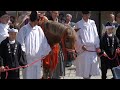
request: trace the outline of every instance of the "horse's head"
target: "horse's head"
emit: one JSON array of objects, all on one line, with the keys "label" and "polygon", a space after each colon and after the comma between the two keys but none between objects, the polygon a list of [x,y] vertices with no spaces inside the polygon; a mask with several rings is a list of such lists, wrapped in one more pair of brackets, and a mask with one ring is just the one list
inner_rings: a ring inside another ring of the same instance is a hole
[{"label": "horse's head", "polygon": [[65,48],[70,49],[74,49],[75,48],[76,34],[75,30],[69,26],[66,26],[66,28],[63,38],[64,43],[65,47]]},{"label": "horse's head", "polygon": [[75,30],[70,27],[64,25],[60,23],[51,21],[48,21],[44,23],[44,28],[43,26],[44,29],[43,30],[47,39],[48,42],[51,47],[58,43],[61,43],[65,59],[67,58],[66,52],[67,50],[72,51],[70,50],[75,51],[74,49],[75,49],[76,34]]},{"label": "horse's head", "polygon": [[76,38],[77,38],[76,35],[77,37],[75,30],[73,28],[69,27],[67,27],[65,31],[64,35],[62,39],[62,43],[64,56],[65,60],[68,60],[68,58],[72,60],[75,60],[76,56],[75,46]]}]

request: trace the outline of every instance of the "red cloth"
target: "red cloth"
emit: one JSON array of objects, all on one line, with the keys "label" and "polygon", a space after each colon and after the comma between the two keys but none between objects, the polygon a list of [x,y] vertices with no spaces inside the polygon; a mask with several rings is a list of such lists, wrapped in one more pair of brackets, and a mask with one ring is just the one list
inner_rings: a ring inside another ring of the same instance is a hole
[{"label": "red cloth", "polygon": [[58,59],[59,49],[59,44],[57,44],[52,47],[52,52],[48,55],[46,57],[43,61],[43,67],[46,68],[47,68],[53,71],[53,69],[54,71],[58,63]]}]

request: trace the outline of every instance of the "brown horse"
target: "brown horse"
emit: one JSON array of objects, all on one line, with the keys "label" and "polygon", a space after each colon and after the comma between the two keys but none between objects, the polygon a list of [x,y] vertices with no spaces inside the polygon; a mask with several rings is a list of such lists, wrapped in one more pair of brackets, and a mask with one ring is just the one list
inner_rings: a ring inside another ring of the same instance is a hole
[{"label": "brown horse", "polygon": [[[45,22],[41,25],[43,25],[42,27],[45,35],[49,44],[52,48],[54,48],[53,52],[54,51],[55,51],[57,50],[53,47],[56,45],[61,42],[62,43],[62,47],[65,59],[67,58],[66,51],[66,50],[70,49],[68,50],[74,50],[75,46],[76,37],[76,33],[75,30],[74,30],[70,27],[64,25],[60,23],[52,21],[49,21]],[[43,67],[44,71],[49,71],[46,73],[50,72],[49,73],[51,72],[50,68],[53,66],[51,65],[48,66],[46,63],[44,63],[46,60],[47,59],[43,60]],[[52,58],[56,57],[53,55],[52,54],[51,59],[49,62],[52,62],[48,64],[53,64],[51,63],[56,62],[52,60],[54,59]],[[46,72],[42,73],[45,74],[45,73]],[[56,59],[58,58],[57,56]],[[56,54],[55,52],[54,54]],[[56,66],[55,64],[54,66]],[[48,56],[49,58],[49,55]]]}]

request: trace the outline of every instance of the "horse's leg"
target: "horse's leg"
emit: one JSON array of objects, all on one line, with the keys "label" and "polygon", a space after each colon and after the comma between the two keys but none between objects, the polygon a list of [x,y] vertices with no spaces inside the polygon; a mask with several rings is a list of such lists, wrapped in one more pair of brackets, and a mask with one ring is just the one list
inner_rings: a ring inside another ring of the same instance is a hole
[{"label": "horse's leg", "polygon": [[50,65],[51,67],[49,69],[49,78],[52,79],[53,77],[53,73],[51,68],[52,68],[53,63],[52,59],[53,60],[51,55],[50,61]]},{"label": "horse's leg", "polygon": [[48,79],[52,79],[53,77],[53,75],[50,69],[49,68],[49,73],[48,77],[49,75]]},{"label": "horse's leg", "polygon": [[49,75],[49,69],[48,69],[44,67],[43,68],[43,79],[47,79]]}]

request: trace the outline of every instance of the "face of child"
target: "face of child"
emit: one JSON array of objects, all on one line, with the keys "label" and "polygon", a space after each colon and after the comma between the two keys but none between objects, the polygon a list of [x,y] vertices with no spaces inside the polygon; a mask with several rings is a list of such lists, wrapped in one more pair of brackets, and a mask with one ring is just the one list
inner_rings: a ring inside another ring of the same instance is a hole
[{"label": "face of child", "polygon": [[15,32],[9,32],[9,39],[11,40],[15,40],[16,38],[17,33]]},{"label": "face of child", "polygon": [[112,34],[113,32],[113,28],[109,28],[111,29],[107,29],[107,34]]}]

